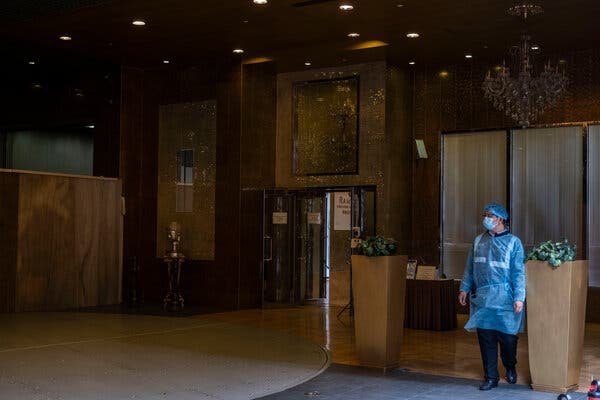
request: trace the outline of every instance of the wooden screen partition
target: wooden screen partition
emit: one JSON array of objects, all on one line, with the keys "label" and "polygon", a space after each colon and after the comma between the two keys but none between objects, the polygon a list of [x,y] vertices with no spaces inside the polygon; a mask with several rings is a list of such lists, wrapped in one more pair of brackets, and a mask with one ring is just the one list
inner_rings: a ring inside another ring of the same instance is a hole
[{"label": "wooden screen partition", "polygon": [[115,179],[27,172],[23,171],[0,170],[0,196],[2,203],[0,210],[0,273],[2,294],[0,300],[0,312],[47,310],[58,310],[121,303],[122,253],[121,181]]}]

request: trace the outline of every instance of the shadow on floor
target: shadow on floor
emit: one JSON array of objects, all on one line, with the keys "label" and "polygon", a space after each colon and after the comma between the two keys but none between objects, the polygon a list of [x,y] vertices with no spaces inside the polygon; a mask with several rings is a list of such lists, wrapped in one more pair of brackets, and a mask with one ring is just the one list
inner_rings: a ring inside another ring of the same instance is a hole
[{"label": "shadow on floor", "polygon": [[[524,385],[510,385],[504,382],[496,388],[489,391],[478,391],[479,382],[474,380],[419,374],[397,369],[384,374],[378,370],[337,364],[332,364],[324,373],[300,385],[279,393],[260,398],[266,400],[318,399],[337,400],[390,400],[395,399],[434,400],[491,400],[495,399],[518,400],[557,400],[558,394],[553,393],[537,392]],[[585,393],[574,392],[569,394],[573,400],[584,400],[588,398]]]}]

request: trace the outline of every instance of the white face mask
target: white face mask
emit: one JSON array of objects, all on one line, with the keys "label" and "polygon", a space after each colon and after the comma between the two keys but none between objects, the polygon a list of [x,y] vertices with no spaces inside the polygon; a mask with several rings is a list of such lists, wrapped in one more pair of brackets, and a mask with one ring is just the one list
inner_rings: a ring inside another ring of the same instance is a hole
[{"label": "white face mask", "polygon": [[485,229],[489,230],[493,230],[497,225],[498,224],[493,222],[493,218],[489,217],[484,217],[483,221],[483,225]]}]

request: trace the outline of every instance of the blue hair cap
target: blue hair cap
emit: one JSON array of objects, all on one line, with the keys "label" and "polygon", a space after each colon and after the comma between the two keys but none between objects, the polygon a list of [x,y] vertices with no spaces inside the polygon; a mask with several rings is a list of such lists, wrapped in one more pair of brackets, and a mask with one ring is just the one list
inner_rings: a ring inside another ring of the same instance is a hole
[{"label": "blue hair cap", "polygon": [[485,211],[489,212],[504,220],[508,220],[509,215],[508,214],[507,210],[500,204],[496,203],[490,203],[485,206]]}]

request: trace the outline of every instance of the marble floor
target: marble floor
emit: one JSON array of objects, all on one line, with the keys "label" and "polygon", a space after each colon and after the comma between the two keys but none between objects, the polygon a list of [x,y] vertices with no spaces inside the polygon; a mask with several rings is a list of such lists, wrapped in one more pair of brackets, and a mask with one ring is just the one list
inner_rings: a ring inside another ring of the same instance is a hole
[{"label": "marble floor", "polygon": [[[302,399],[313,381],[338,385],[330,375],[318,376],[332,362],[335,366],[325,373],[333,376],[348,375],[350,380],[361,383],[351,398],[389,399],[392,394],[384,392],[355,397],[377,383],[390,390],[415,377],[417,386],[436,378],[448,384],[474,388],[482,373],[476,336],[461,329],[439,332],[404,329],[399,375],[386,380],[376,373],[359,368],[354,346],[353,325],[347,311],[340,313],[340,307],[311,306],[179,316],[175,318],[143,315],[81,312],[0,314],[0,399],[48,400],[127,399],[192,399],[213,398],[230,400],[256,398],[278,392],[305,382],[293,394],[303,390]],[[600,324],[587,324],[580,387],[586,389],[593,374],[600,375]],[[527,358],[527,338],[522,336],[519,343],[518,386],[502,385],[504,390],[526,389],[530,378]],[[518,398],[546,399],[529,394]],[[459,315],[459,326],[464,325],[465,317]],[[284,399],[295,397],[272,397]]]},{"label": "marble floor", "polygon": [[[478,390],[479,381],[462,378],[456,378],[422,374],[396,369],[384,374],[376,370],[339,364],[332,364],[327,370],[318,376],[293,388],[261,398],[261,400],[295,400],[311,398],[323,400],[479,400],[557,400],[557,394],[545,392],[533,391],[527,385],[502,383],[496,388],[490,391],[482,391]],[[583,393],[569,393],[571,400],[587,400],[587,395]]]},{"label": "marble floor", "polygon": [[[265,329],[281,331],[309,339],[331,351],[332,363],[354,366],[359,365],[354,346],[354,335],[352,322],[347,312],[337,317],[340,307],[312,306],[305,306],[296,308],[267,310],[249,310],[231,313],[215,314],[205,317]],[[466,321],[466,315],[458,315],[458,329],[440,332],[423,330],[404,329],[403,344],[399,362],[401,368],[420,373],[459,378],[481,379],[482,368],[476,335],[462,329]],[[580,377],[580,388],[587,390],[592,376],[600,377],[600,324],[586,324],[583,362]],[[518,383],[528,385],[530,381],[526,335],[521,334],[518,349]]]},{"label": "marble floor", "polygon": [[127,399],[164,400],[220,399],[224,400],[251,399],[278,392],[297,385],[320,374],[329,364],[329,354],[319,346],[308,340],[277,331],[203,318],[174,318],[139,315],[47,312],[38,313],[0,314],[0,400],[123,400]]}]

